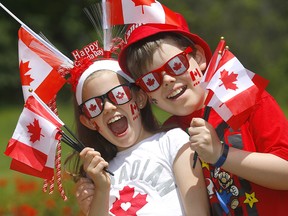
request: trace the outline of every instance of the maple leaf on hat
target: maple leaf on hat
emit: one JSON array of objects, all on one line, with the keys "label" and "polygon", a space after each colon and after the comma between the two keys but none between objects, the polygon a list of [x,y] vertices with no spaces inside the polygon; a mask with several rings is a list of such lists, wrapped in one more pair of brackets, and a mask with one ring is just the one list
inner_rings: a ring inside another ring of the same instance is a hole
[{"label": "maple leaf on hat", "polygon": [[144,6],[143,8],[144,5],[149,6],[151,6],[152,3],[156,3],[156,1],[154,0],[131,0],[134,2],[135,6],[142,6],[142,14],[144,14]]},{"label": "maple leaf on hat", "polygon": [[237,81],[238,74],[236,74],[232,72],[229,74],[228,74],[229,72],[228,71],[224,69],[224,70],[220,72],[221,76],[220,79],[223,83],[219,85],[219,87],[223,85],[224,85],[226,89],[230,89],[234,90],[238,89],[237,85],[234,83],[232,83]]},{"label": "maple leaf on hat", "polygon": [[40,141],[40,137],[42,136],[44,137],[43,133],[42,135],[41,132],[42,128],[39,125],[39,120],[35,119],[34,119],[33,123],[31,123],[27,126],[28,130],[28,131],[31,135],[30,136],[30,141],[33,143],[37,141],[37,140]]},{"label": "maple leaf on hat", "polygon": [[22,85],[25,85],[30,86],[30,83],[34,81],[34,79],[30,77],[32,76],[30,74],[26,74],[32,69],[29,66],[29,61],[23,63],[23,61],[21,61],[20,64],[20,76]]}]

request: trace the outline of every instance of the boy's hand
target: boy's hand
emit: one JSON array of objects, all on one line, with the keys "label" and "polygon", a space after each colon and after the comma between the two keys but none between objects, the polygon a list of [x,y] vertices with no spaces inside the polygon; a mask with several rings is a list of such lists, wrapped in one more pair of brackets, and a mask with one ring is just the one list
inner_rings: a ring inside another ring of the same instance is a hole
[{"label": "boy's hand", "polygon": [[191,149],[192,149],[197,152],[200,159],[208,163],[212,164],[216,163],[219,158],[220,158],[222,150],[222,145],[219,139],[213,126],[201,118],[193,118],[191,122],[189,129],[188,127],[188,132],[190,135],[190,143]]},{"label": "boy's hand", "polygon": [[76,196],[77,202],[80,208],[85,215],[87,215],[90,208],[90,207],[95,191],[93,181],[88,178],[80,178],[80,179],[76,184]]}]

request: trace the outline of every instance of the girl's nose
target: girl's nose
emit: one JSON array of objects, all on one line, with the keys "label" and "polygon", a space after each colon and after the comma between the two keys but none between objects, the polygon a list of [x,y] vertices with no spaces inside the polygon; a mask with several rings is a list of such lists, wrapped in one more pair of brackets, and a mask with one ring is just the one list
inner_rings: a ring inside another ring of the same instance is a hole
[{"label": "girl's nose", "polygon": [[104,104],[103,113],[107,113],[111,112],[111,111],[116,109],[118,107],[112,103],[107,99],[105,99]]}]

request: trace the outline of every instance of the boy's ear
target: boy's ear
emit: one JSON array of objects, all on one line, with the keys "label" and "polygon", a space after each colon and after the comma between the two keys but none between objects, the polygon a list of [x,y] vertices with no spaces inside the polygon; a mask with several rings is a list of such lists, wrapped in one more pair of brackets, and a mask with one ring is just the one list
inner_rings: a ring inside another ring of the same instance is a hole
[{"label": "boy's ear", "polygon": [[93,121],[87,118],[85,115],[81,114],[80,117],[79,115],[80,121],[83,125],[92,130],[97,130],[97,124]]},{"label": "boy's ear", "polygon": [[195,59],[199,66],[202,72],[203,71],[206,69],[206,65],[207,66],[205,53],[202,47],[198,45],[195,45],[196,49],[197,49]]},{"label": "boy's ear", "polygon": [[136,102],[137,106],[141,109],[145,107],[148,100],[148,95],[141,89],[137,92],[136,97]]}]

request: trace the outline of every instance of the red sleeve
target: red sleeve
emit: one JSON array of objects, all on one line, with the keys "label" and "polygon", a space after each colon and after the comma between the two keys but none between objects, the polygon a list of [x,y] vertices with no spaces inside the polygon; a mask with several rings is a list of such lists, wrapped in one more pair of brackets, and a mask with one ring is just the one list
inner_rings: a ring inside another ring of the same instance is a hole
[{"label": "red sleeve", "polygon": [[249,119],[249,129],[251,133],[257,152],[271,153],[280,157],[288,161],[288,123],[286,118],[283,112],[275,100],[271,95],[266,92],[264,92],[258,102]]}]

